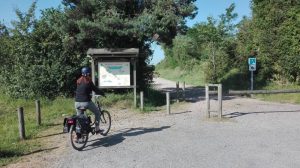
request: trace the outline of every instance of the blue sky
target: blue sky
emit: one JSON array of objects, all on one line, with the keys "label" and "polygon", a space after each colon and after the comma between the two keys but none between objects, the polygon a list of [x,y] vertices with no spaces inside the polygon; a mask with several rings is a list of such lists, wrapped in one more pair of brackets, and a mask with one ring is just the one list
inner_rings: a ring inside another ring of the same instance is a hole
[{"label": "blue sky", "polygon": [[[196,5],[198,8],[198,15],[192,20],[188,20],[187,23],[188,26],[191,27],[196,23],[206,21],[207,16],[212,16],[216,18],[220,15],[225,12],[225,10],[231,3],[235,3],[236,7],[235,11],[239,16],[237,22],[244,16],[251,16],[250,4],[250,0],[197,0]],[[23,11],[27,11],[31,4],[32,4],[33,0],[0,0],[0,20],[6,25],[10,25],[11,21],[16,19],[16,16],[13,10],[17,8]],[[36,17],[40,17],[40,10],[51,7],[57,7],[61,2],[61,0],[37,0],[37,8]],[[153,45],[152,48],[154,51],[154,55],[151,64],[156,64],[164,58],[163,50],[157,45]]]}]

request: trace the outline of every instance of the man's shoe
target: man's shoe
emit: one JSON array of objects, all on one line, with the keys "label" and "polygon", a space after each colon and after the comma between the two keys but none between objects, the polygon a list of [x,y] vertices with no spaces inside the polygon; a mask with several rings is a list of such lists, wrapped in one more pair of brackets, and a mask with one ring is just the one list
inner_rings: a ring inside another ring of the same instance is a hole
[{"label": "man's shoe", "polygon": [[81,144],[84,143],[83,139],[81,138],[77,139],[76,138],[75,143]]},{"label": "man's shoe", "polygon": [[105,131],[102,129],[100,129],[95,131],[96,134],[99,134]]}]

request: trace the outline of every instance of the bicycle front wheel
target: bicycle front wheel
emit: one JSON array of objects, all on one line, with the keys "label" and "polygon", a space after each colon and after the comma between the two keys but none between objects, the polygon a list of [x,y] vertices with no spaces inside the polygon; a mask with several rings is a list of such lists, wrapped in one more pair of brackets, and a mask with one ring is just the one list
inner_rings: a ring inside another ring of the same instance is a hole
[{"label": "bicycle front wheel", "polygon": [[100,120],[100,129],[101,129],[104,131],[100,133],[101,135],[106,136],[110,130],[111,126],[111,116],[109,112],[105,110],[104,109],[101,113]]},{"label": "bicycle front wheel", "polygon": [[88,139],[88,133],[86,134],[76,133],[75,125],[72,125],[70,129],[70,141],[73,148],[80,151],[81,150],[84,148],[87,143]]}]

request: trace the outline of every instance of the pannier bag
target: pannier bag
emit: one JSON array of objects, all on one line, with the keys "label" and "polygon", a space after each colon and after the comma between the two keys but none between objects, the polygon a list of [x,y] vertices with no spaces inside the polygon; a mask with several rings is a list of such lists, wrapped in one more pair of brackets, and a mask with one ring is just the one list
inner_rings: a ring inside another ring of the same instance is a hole
[{"label": "pannier bag", "polygon": [[[64,118],[64,122],[63,127],[64,125],[63,132],[64,133],[68,133],[70,131],[70,127],[73,125],[74,125],[79,126],[77,125],[76,125],[76,121],[78,121],[80,126],[80,130],[84,131],[84,133],[88,131],[92,131],[89,129],[91,129],[90,125],[91,121],[90,117],[78,116],[74,115],[74,116],[66,118]],[[80,133],[79,131],[78,133]]]},{"label": "pannier bag", "polygon": [[84,116],[79,116],[77,117],[77,121],[78,121],[81,128],[79,129],[83,132],[80,133],[86,133],[91,131],[90,128],[91,130],[90,123],[90,119]]},{"label": "pannier bag", "polygon": [[64,125],[63,129],[63,133],[68,133],[70,130],[71,125],[75,125],[76,123],[76,116],[71,116],[73,117],[64,118],[64,120],[63,127]]}]

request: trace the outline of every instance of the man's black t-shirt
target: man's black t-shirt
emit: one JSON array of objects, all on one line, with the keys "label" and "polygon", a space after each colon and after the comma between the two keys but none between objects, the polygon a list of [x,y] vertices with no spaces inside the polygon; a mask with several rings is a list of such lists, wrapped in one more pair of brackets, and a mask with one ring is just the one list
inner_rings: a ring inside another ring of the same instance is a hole
[{"label": "man's black t-shirt", "polygon": [[104,95],[104,91],[103,93],[99,88],[97,88],[91,80],[87,77],[82,76],[82,77],[77,80],[77,85],[75,99],[76,102],[87,102],[91,101],[91,95],[92,91],[96,92],[96,94]]}]

